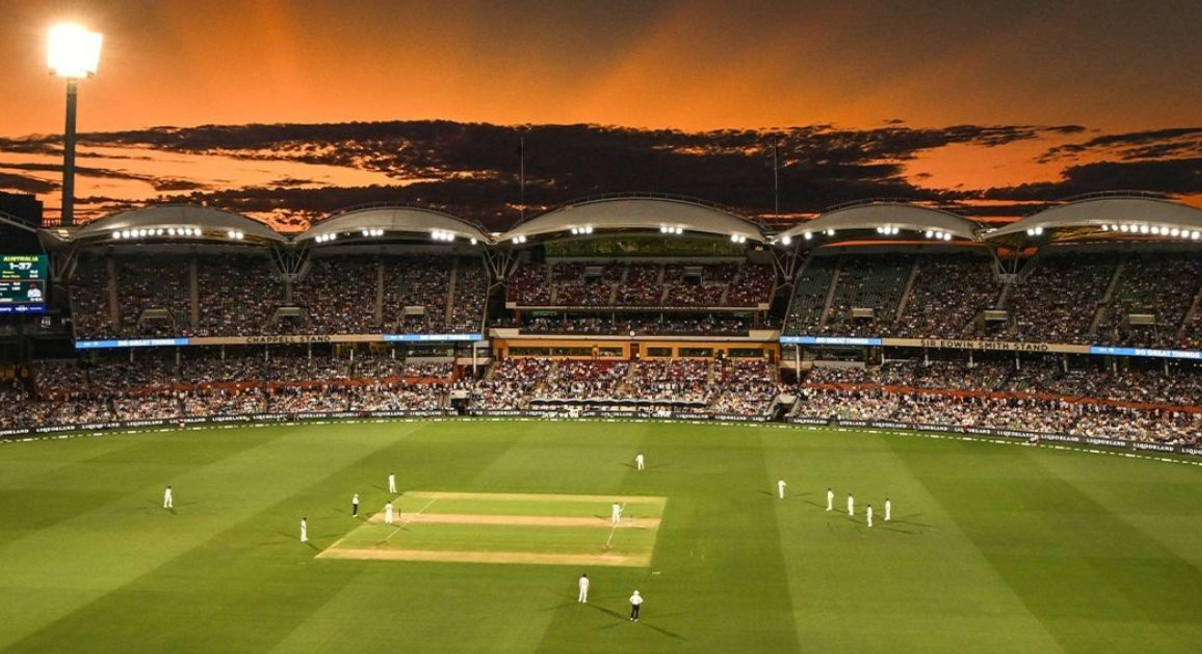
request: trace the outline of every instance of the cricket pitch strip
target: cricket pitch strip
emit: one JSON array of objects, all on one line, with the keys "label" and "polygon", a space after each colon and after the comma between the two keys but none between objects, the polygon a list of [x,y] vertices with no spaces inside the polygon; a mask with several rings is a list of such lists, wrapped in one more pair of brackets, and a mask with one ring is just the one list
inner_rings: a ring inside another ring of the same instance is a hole
[{"label": "cricket pitch strip", "polygon": [[[649,567],[667,499],[656,496],[482,493],[410,491],[392,500],[393,512],[391,524],[383,510],[365,515],[349,533],[316,555],[322,559],[338,559],[544,565]],[[614,503],[621,507],[621,516],[615,526],[612,516]]]}]

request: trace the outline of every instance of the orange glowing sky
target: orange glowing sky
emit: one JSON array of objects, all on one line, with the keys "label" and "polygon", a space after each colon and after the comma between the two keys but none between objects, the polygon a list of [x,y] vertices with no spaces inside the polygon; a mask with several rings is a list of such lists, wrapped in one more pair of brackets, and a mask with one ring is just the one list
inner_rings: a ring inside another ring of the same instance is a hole
[{"label": "orange glowing sky", "polygon": [[[1064,140],[1078,143],[1094,135],[1197,125],[1202,104],[1202,2],[1190,1],[1019,0],[997,3],[950,1],[759,1],[558,0],[551,2],[352,0],[4,0],[0,27],[0,137],[61,132],[64,82],[47,74],[43,43],[47,26],[65,18],[105,33],[100,72],[80,85],[80,132],[205,124],[295,123],[430,119],[510,125],[586,123],[692,131],[832,124],[847,128],[877,127],[897,118],[912,126],[994,125],[1083,125],[1087,131]],[[1063,164],[1036,163],[1035,157],[1057,143],[1044,140],[997,148],[986,158],[975,148],[950,146],[907,163],[907,172],[946,189],[1054,180]]]},{"label": "orange glowing sky", "polygon": [[84,84],[80,129],[111,130],[151,126],[435,118],[508,124],[588,122],[691,130],[826,123],[866,127],[894,117],[925,126],[971,123],[1081,124],[1104,130],[1147,129],[1196,123],[1202,96],[1198,67],[1202,10],[1197,2],[1045,2],[1034,0],[1001,3],[925,2],[661,2],[649,1],[465,2],[238,0],[5,0],[0,35],[0,114],[4,136],[60,131],[63,84],[44,71],[45,26],[70,17],[106,34],[100,75]]}]

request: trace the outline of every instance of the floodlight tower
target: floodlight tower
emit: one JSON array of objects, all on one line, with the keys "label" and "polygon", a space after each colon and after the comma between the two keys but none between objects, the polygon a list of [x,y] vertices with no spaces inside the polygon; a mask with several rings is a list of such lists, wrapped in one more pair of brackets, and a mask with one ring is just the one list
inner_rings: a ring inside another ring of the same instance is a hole
[{"label": "floodlight tower", "polygon": [[98,65],[103,35],[88,30],[78,24],[60,24],[49,29],[47,59],[51,73],[67,79],[67,93],[62,196],[61,222],[65,226],[73,225],[75,149],[78,80],[95,75]]}]

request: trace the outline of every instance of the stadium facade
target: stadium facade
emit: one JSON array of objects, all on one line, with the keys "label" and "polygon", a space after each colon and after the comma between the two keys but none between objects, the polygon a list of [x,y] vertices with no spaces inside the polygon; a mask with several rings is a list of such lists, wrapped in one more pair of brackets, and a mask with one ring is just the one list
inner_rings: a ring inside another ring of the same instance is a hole
[{"label": "stadium facade", "polygon": [[[851,401],[884,406],[878,414],[842,415],[842,420],[887,422],[910,411],[915,392],[951,425],[967,403],[994,415],[1015,402],[1075,404],[1037,432],[1071,432],[1072,411],[1110,412],[1110,422],[1131,413],[1147,424],[1119,435],[1192,445],[1187,436],[1198,424],[1202,347],[1202,211],[1151,194],[1113,193],[1072,199],[1000,228],[989,228],[955,213],[902,201],[874,200],[839,206],[783,232],[701,200],[661,195],[613,195],[579,200],[492,234],[476,223],[421,207],[373,205],[339,211],[298,234],[284,234],[246,216],[209,207],[162,205],[115,213],[80,228],[51,228],[38,234],[52,260],[51,316],[66,320],[78,361],[34,363],[53,348],[37,344],[10,347],[12,391],[48,401],[89,392],[107,396],[85,411],[117,418],[113,394],[247,392],[252,410],[272,404],[345,410],[383,403],[391,411],[630,411],[768,419],[831,420]],[[95,383],[108,365],[159,370],[141,381]],[[285,398],[313,382],[346,395],[331,403]],[[167,419],[191,417],[186,402],[159,398]],[[290,360],[291,373],[247,371],[257,361]],[[210,414],[206,399],[197,401],[193,413]],[[237,413],[238,403],[221,401],[220,411]],[[1079,375],[1106,381],[1068,385]],[[1154,389],[1130,389],[1132,375]],[[1148,433],[1164,426],[1171,439]],[[323,365],[342,372],[311,374]],[[7,341],[28,341],[10,329]],[[189,365],[205,374],[178,374]]]}]

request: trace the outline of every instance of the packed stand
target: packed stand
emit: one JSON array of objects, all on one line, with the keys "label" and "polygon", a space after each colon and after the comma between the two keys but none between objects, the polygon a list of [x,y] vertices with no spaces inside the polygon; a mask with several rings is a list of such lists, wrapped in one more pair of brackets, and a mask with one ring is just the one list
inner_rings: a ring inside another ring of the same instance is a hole
[{"label": "packed stand", "polygon": [[1097,254],[1073,254],[1046,258],[1033,263],[1035,267],[1013,290],[1006,307],[1011,311],[1015,333],[1002,336],[1029,342],[1070,343],[1086,343],[1092,340],[1088,332],[1117,264],[1112,258]]},{"label": "packed stand", "polygon": [[[1163,255],[1155,257],[1142,257],[1131,259],[1124,264],[1119,282],[1109,305],[1106,309],[1097,334],[1099,342],[1120,345],[1171,348],[1179,345],[1177,335],[1192,304],[1202,285],[1202,259],[1196,256],[1183,255],[1177,256]],[[1150,325],[1128,324],[1130,314],[1152,315],[1154,322]]]},{"label": "packed stand", "polygon": [[276,329],[270,322],[281,302],[283,286],[273,275],[270,259],[244,255],[216,255],[197,258],[197,282],[199,306],[199,328],[191,335],[200,336],[250,336],[275,333]]},{"label": "packed stand", "polygon": [[471,386],[472,407],[476,409],[493,410],[514,410],[527,408],[532,397],[547,378],[552,366],[552,360],[541,358],[510,358],[498,362],[493,365],[487,377]]},{"label": "packed stand", "polygon": [[976,317],[984,310],[992,307],[999,297],[1000,287],[993,280],[988,259],[969,255],[923,257],[918,260],[918,272],[902,313],[896,321],[882,325],[881,335],[902,338],[958,338],[964,335]]},{"label": "packed stand", "polygon": [[710,359],[646,359],[637,363],[629,383],[616,394],[618,398],[661,402],[678,402],[692,404],[707,404],[714,392],[710,377]]},{"label": "packed stand", "polygon": [[981,428],[1166,443],[1197,446],[1202,430],[1202,413],[1160,408],[1149,409],[1126,407],[1107,404],[1027,397],[960,396],[928,392],[892,392],[879,389],[835,389],[802,387],[793,416],[838,421],[855,420],[899,422],[913,424],[940,425],[956,428]]},{"label": "packed stand", "polygon": [[507,300],[519,306],[602,307],[612,306],[636,308],[643,307],[688,308],[717,307],[742,307],[753,308],[770,303],[776,275],[770,266],[730,262],[714,263],[658,263],[641,261],[561,262],[545,264],[524,264],[510,277]]},{"label": "packed stand", "polygon": [[308,273],[294,285],[293,302],[305,308],[305,315],[301,322],[281,325],[279,329],[289,333],[334,334],[382,333],[382,324],[375,316],[378,258],[359,255],[340,255],[312,259]]},{"label": "packed stand", "polygon": [[721,362],[715,372],[715,385],[717,393],[711,404],[712,411],[716,414],[756,416],[768,414],[772,407],[772,403],[782,388],[774,378],[770,364],[764,359],[726,359]]}]

